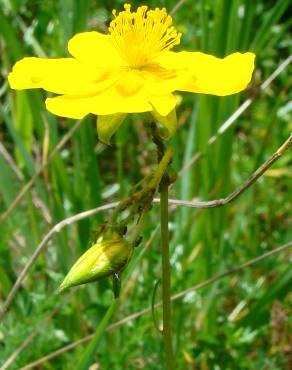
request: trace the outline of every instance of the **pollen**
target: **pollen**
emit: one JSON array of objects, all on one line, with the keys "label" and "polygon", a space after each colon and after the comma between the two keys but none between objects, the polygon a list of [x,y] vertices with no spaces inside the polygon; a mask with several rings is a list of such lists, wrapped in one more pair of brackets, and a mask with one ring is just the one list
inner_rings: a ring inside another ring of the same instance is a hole
[{"label": "pollen", "polygon": [[113,9],[114,18],[110,24],[109,31],[111,36],[111,40],[119,52],[121,56],[128,64],[132,69],[141,69],[151,62],[161,53],[170,49],[174,46],[180,43],[181,36],[172,25],[172,17],[168,15],[165,8],[152,10],[148,10],[148,6],[142,6],[138,7],[136,12],[131,12],[131,4],[125,4],[124,7],[125,10],[118,13]]}]

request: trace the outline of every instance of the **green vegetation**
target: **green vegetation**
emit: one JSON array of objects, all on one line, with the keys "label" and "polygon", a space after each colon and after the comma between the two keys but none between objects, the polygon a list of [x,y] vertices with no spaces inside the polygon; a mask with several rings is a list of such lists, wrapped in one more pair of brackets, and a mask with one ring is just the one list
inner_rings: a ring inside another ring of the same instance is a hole
[{"label": "green vegetation", "polygon": [[[288,31],[291,26],[291,18],[288,12],[289,0],[187,0],[174,14],[174,24],[183,34],[182,43],[177,50],[198,50],[221,56],[237,51],[254,51],[257,56],[252,85],[243,93],[228,97],[181,94],[182,100],[177,110],[180,128],[170,142],[174,150],[173,168],[178,172],[200,151],[203,155],[183,172],[170,191],[170,198],[210,200],[224,197],[235,189],[288,139],[291,129],[291,70],[286,67],[265,91],[257,91],[260,84],[291,54],[292,44]],[[106,326],[150,306],[155,285],[157,303],[161,298],[161,286],[155,284],[161,276],[161,256],[159,230],[159,205],[154,205],[146,218],[142,241],[125,273],[119,306],[113,299],[110,279],[91,284],[57,296],[56,290],[74,262],[88,247],[97,225],[104,221],[110,210],[82,220],[63,229],[54,235],[47,248],[34,263],[0,326],[0,365],[46,320],[44,326],[25,349],[14,360],[9,369],[19,369],[31,362],[95,332],[94,339],[43,363],[40,369],[87,369],[89,364],[100,364],[100,369],[129,370],[165,370],[162,336],[157,332],[151,312],[108,331]],[[292,350],[291,326],[292,294],[291,250],[286,250],[240,272],[220,280],[209,286],[188,294],[173,303],[172,316],[176,370],[290,369]],[[85,119],[38,177],[31,189],[0,226],[0,301],[1,307],[19,274],[42,239],[55,224],[72,215],[121,199],[132,186],[156,166],[156,149],[149,136],[147,115],[133,115],[128,118],[114,137],[112,147],[98,143],[93,115]],[[67,54],[66,41],[77,32],[96,29],[104,33],[111,16],[111,8],[122,8],[123,1],[55,0],[0,0],[0,209],[3,214],[30,179],[47,160],[58,143],[76,122],[56,117],[46,111],[44,105],[45,92],[39,91],[12,91],[5,80],[14,62],[25,56],[42,56],[59,57]],[[291,150],[235,201],[224,207],[212,209],[171,208],[170,233],[172,294],[177,293],[290,241],[291,215]],[[241,103],[251,97],[256,97],[251,106],[211,146],[207,142]],[[147,5],[174,8],[178,2],[170,1],[148,1]],[[159,308],[155,312],[155,319],[160,326],[163,311]]]}]

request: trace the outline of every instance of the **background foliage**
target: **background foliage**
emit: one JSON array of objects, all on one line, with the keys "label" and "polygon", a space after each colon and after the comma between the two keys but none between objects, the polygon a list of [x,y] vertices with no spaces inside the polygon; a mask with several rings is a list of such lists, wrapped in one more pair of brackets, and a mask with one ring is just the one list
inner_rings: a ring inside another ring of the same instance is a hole
[{"label": "background foliage", "polygon": [[[206,200],[226,196],[276,150],[291,132],[291,81],[287,68],[234,124],[211,147],[206,142],[247,96],[253,96],[258,86],[291,52],[291,38],[288,32],[292,22],[288,12],[289,0],[210,0],[190,1],[185,2],[175,14],[174,23],[184,35],[178,50],[199,50],[221,56],[236,51],[254,51],[257,56],[253,82],[249,89],[239,95],[223,98],[185,94],[178,110],[180,128],[170,143],[175,149],[174,167],[178,172],[198,150],[204,155],[178,179],[170,196],[187,200],[198,198]],[[273,257],[244,272],[189,295],[173,305],[173,321],[177,369],[292,369],[291,331],[291,292],[292,274],[288,253]],[[0,228],[0,302],[4,300],[18,274],[45,233],[55,224],[66,217],[120,198],[136,182],[155,165],[155,149],[148,137],[143,115],[136,115],[129,118],[116,135],[111,148],[98,143],[93,117],[88,117],[38,179],[34,188]],[[20,0],[0,0],[0,103],[0,140],[17,165],[16,171],[0,155],[0,210],[4,211],[74,122],[67,119],[58,119],[45,111],[43,91],[14,92],[9,89],[6,79],[13,63],[24,56],[43,56],[58,57],[66,55],[67,40],[78,31],[97,30],[104,32],[111,17],[111,7],[121,8],[123,1],[63,0],[58,1]],[[289,241],[289,192],[291,153],[287,153],[273,168],[234,203],[224,208],[205,210],[176,209],[171,215],[172,292],[178,292],[238,264]],[[40,257],[19,292],[11,310],[0,327],[0,365],[34,329],[64,298],[55,294],[55,290],[73,262],[86,250],[95,225],[103,220],[106,215],[99,215],[64,229],[52,240],[46,253]],[[91,284],[76,291],[10,368],[16,369],[94,331],[112,300],[109,281]],[[94,361],[102,369],[163,369],[162,339],[154,327],[150,314],[104,334]],[[122,304],[115,316],[115,321],[150,305],[155,282],[161,275],[158,229],[158,207],[154,206],[148,218],[143,237],[145,242],[152,236],[154,240],[142,256],[143,248],[137,250],[130,278],[124,285]],[[43,369],[72,369],[84,351],[84,345],[43,365]],[[165,6],[170,10],[176,5],[175,1],[148,1],[148,6]]]}]

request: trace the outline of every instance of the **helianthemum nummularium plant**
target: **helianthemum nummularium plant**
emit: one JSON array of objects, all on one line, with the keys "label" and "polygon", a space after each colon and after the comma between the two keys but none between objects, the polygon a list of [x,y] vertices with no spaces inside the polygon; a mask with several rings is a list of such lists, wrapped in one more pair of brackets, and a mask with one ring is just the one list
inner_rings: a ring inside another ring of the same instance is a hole
[{"label": "helianthemum nummularium plant", "polygon": [[[144,219],[144,215],[150,208],[155,191],[159,189],[161,196],[162,281],[163,299],[163,331],[165,343],[167,370],[173,369],[173,361],[171,335],[170,284],[170,277],[167,212],[169,184],[175,180],[168,170],[173,150],[164,146],[163,140],[173,135],[176,129],[176,111],[177,99],[174,93],[178,91],[184,91],[222,96],[237,93],[246,88],[251,79],[254,66],[255,55],[249,52],[231,54],[222,59],[204,53],[184,51],[175,52],[170,50],[179,44],[181,36],[172,25],[172,19],[164,8],[151,10],[146,6],[141,6],[134,12],[129,4],[125,4],[122,12],[113,11],[114,18],[110,24],[108,35],[93,31],[80,33],[71,38],[68,43],[68,50],[72,57],[55,59],[27,57],[17,62],[8,78],[11,87],[15,90],[41,88],[59,96],[46,98],[46,109],[57,116],[81,119],[90,113],[97,115],[97,129],[100,140],[107,144],[128,113],[150,112],[154,119],[165,127],[166,134],[162,134],[154,124],[152,128],[153,139],[158,149],[159,164],[156,170],[144,180],[141,187],[122,201],[114,214],[102,228],[101,235],[94,244],[74,265],[61,287],[62,290],[75,285],[93,281],[112,275],[117,277],[126,266],[131,255]],[[132,237],[127,239],[126,226],[136,218],[136,224]],[[125,210],[129,213],[123,220],[119,219]]]}]

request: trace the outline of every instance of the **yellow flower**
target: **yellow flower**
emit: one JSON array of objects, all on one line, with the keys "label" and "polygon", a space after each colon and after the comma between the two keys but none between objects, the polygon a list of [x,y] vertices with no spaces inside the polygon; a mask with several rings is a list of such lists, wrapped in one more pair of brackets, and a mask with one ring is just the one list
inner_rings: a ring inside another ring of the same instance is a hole
[{"label": "yellow flower", "polygon": [[124,11],[119,12],[113,11],[114,18],[110,24],[108,35],[95,32],[86,32],[77,34],[69,40],[68,49],[73,58],[52,59],[28,57],[17,62],[8,77],[10,85],[13,89],[41,88],[60,95],[56,97],[46,99],[46,106],[49,111],[59,116],[80,119],[90,113],[99,115],[98,128],[99,136],[106,142],[119,126],[127,113],[152,112],[155,117],[161,118],[161,123],[167,128],[169,136],[176,130],[174,112],[177,101],[173,91],[185,91],[223,96],[233,94],[245,89],[250,80],[254,67],[254,54],[249,52],[245,53],[234,53],[222,59],[199,52],[174,52],[169,50],[180,43],[181,36],[172,25],[172,19],[164,9],[149,10],[147,6],[141,6],[133,13],[129,4],[124,4]]}]

